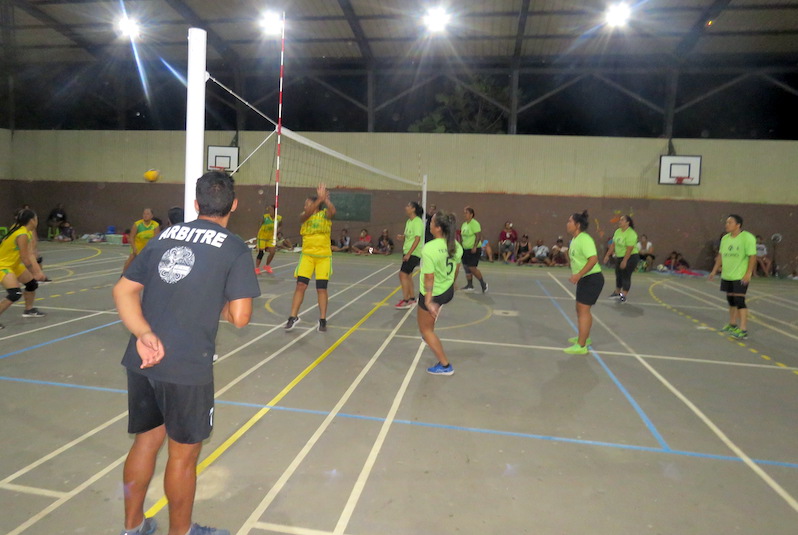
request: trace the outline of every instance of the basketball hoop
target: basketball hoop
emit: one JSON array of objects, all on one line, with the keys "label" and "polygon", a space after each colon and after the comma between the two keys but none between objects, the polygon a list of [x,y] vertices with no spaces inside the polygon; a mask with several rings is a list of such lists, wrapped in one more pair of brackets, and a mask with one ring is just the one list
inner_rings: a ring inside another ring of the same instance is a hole
[{"label": "basketball hoop", "polygon": [[211,171],[217,171],[227,173],[228,171],[228,169],[226,167],[222,166],[208,166],[208,169]]},{"label": "basketball hoop", "polygon": [[686,181],[690,181],[693,179],[690,177],[674,177],[674,181],[675,180],[677,185],[684,185],[682,184]]}]

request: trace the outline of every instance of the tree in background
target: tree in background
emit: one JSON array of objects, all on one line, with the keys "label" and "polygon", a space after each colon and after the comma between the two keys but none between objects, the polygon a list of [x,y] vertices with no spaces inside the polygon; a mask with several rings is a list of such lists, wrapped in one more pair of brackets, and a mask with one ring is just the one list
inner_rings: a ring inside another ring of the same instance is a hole
[{"label": "tree in background", "polygon": [[461,84],[450,81],[445,91],[437,94],[434,100],[439,104],[431,113],[412,124],[408,130],[417,133],[487,133],[492,134],[507,133],[507,114],[500,108],[480,96],[477,92],[487,96],[505,106],[510,106],[510,89],[508,84],[500,84],[487,76],[474,76],[467,85],[475,91],[469,90]]}]

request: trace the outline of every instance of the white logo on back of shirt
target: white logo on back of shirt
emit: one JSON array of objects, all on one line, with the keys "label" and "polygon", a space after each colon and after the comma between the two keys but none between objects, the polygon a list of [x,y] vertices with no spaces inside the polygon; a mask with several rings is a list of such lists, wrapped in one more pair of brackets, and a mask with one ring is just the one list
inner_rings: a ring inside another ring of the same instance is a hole
[{"label": "white logo on back of shirt", "polygon": [[190,273],[195,262],[195,256],[191,248],[180,246],[169,249],[163,254],[158,267],[159,274],[162,280],[170,285],[178,282],[184,278]]}]

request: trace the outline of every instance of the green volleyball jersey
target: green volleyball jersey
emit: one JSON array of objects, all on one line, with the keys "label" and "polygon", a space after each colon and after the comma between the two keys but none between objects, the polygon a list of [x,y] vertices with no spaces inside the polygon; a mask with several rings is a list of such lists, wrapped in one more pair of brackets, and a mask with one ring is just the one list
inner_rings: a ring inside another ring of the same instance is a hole
[{"label": "green volleyball jersey", "polygon": [[420,283],[422,295],[426,295],[426,290],[424,281],[425,275],[430,273],[434,275],[434,280],[432,292],[433,296],[437,296],[443,294],[453,285],[456,273],[457,266],[461,261],[463,250],[459,243],[456,243],[456,250],[454,255],[450,259],[446,240],[442,238],[437,238],[425,244],[422,255],[421,274],[421,279]]},{"label": "green volleyball jersey", "polygon": [[461,228],[462,245],[464,249],[472,249],[475,245],[476,235],[481,232],[481,224],[475,219],[473,219],[469,222],[463,222]]},{"label": "green volleyball jersey", "polygon": [[[573,274],[579,273],[585,266],[590,258],[597,255],[597,251],[595,243],[592,237],[587,232],[580,232],[577,236],[572,239],[569,246],[569,253],[571,269]],[[582,277],[601,272],[601,268],[597,260],[596,264]]]},{"label": "green volleyball jersey", "polygon": [[404,235],[403,254],[406,255],[410,250],[417,236],[419,239],[419,243],[411,255],[416,257],[421,258],[424,241],[424,236],[425,230],[424,223],[421,217],[416,217],[411,220],[409,218],[406,223]]},{"label": "green volleyball jersey", "polygon": [[722,268],[721,275],[722,279],[732,281],[741,280],[745,275],[748,269],[749,257],[756,255],[756,239],[752,233],[745,231],[741,231],[735,238],[730,234],[723,235],[720,245],[720,252],[722,259]]},{"label": "green volleyball jersey", "polygon": [[639,248],[637,247],[638,239],[638,235],[633,228],[629,227],[624,231],[620,228],[616,230],[613,236],[613,243],[615,246],[615,256],[622,259],[626,254],[626,250],[629,246],[633,247],[631,254],[639,254]]}]

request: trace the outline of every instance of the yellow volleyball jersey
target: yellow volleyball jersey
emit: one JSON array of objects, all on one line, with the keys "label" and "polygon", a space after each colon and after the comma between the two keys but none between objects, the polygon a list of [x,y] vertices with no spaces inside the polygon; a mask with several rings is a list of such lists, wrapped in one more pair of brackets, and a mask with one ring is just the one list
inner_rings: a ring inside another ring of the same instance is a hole
[{"label": "yellow volleyball jersey", "polygon": [[140,252],[143,248],[154,236],[159,226],[157,222],[152,219],[149,224],[145,223],[144,220],[139,220],[134,223],[134,226],[137,230],[135,241],[136,250]]},{"label": "yellow volleyball jersey", "polygon": [[23,235],[27,236],[30,244],[33,238],[32,233],[25,227],[21,227],[9,235],[0,244],[0,267],[10,268],[15,266],[20,263],[21,260],[19,247],[17,243],[17,238]]},{"label": "yellow volleyball jersey", "polygon": [[282,219],[281,215],[276,215],[276,220],[272,218],[271,214],[264,214],[260,228],[258,234],[264,237],[270,237],[274,235],[275,228],[275,224],[279,225]]},{"label": "yellow volleyball jersey", "polygon": [[327,210],[323,209],[310,216],[302,225],[300,230],[303,240],[301,253],[314,256],[331,256],[331,234],[332,222],[327,216]]}]

